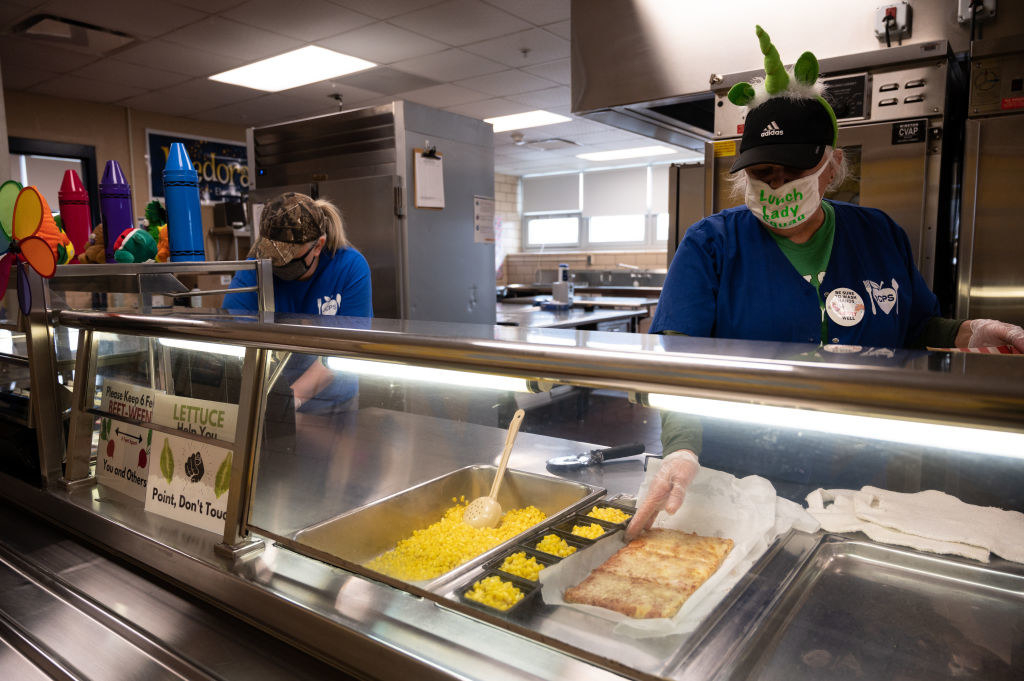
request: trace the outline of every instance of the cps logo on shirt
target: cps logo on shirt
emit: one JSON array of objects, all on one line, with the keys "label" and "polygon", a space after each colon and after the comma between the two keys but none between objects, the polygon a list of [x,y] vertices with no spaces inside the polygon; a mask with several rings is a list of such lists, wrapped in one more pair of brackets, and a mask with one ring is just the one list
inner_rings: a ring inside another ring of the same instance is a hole
[{"label": "cps logo on shirt", "polygon": [[325,296],[321,299],[317,299],[318,310],[320,315],[337,315],[342,297],[340,293],[333,298]]}]

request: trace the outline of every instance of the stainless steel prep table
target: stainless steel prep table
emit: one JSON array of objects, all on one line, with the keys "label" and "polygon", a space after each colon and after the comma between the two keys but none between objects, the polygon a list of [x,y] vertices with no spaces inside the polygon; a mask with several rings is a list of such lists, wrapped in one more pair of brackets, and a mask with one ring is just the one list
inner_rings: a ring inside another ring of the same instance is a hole
[{"label": "stainless steel prep table", "polygon": [[[475,401],[489,410],[504,391],[483,393],[433,379],[426,390],[440,399],[441,417],[414,410],[409,378],[360,378],[361,399],[374,386],[402,409],[362,408],[352,431],[369,446],[362,459],[325,456],[322,463],[298,459],[301,471],[266,469],[259,453],[262,371],[268,351],[306,352],[401,367],[521,381],[519,389],[544,392],[557,383],[597,389],[640,403],[659,393],[732,406],[803,407],[837,415],[884,416],[907,428],[917,424],[958,425],[1020,437],[1024,413],[1024,386],[1016,378],[1024,368],[1015,358],[959,356],[867,349],[845,354],[804,346],[623,334],[581,333],[542,329],[423,324],[385,320],[313,320],[280,316],[274,324],[209,317],[186,318],[62,311],[49,318],[54,325],[80,329],[79,370],[89,377],[90,333],[246,346],[242,386],[237,390],[240,419],[228,525],[223,537],[146,513],[137,502],[74,475],[88,459],[89,443],[67,449],[67,478],[35,488],[0,475],[0,489],[8,499],[73,530],[337,665],[373,678],[600,679],[765,678],[759,660],[778,659],[793,665],[788,676],[817,677],[793,651],[770,659],[772,626],[818,602],[805,599],[826,574],[829,555],[870,566],[883,552],[833,551],[829,536],[792,534],[776,544],[693,635],[625,642],[595,619],[572,609],[538,609],[525,624],[489,617],[443,596],[371,574],[357,565],[345,570],[280,547],[246,531],[261,515],[291,531],[324,508],[358,503],[458,460],[493,462],[502,435],[501,422],[489,427],[471,422],[450,406]],[[943,588],[958,592],[950,600],[986,609],[986,598],[1000,598],[999,614],[1020,598],[1014,571],[996,561],[989,572],[949,568],[956,560],[926,557],[942,566]],[[997,464],[1015,461],[972,451],[942,453],[940,445],[881,442],[882,452],[929,484],[927,463],[950,457],[953,464],[990,467],[989,483],[1014,470]],[[643,471],[636,459],[578,472],[581,478],[610,490],[633,491]],[[549,455],[573,453],[590,445],[535,436],[514,457],[512,465],[537,472]],[[93,435],[92,384],[74,400],[71,440],[81,443],[74,420],[84,421]],[[859,434],[823,435],[828,444],[861,455],[868,445]],[[295,480],[302,488],[291,493],[285,485],[261,500],[258,486],[268,477]],[[887,568],[906,575],[920,569],[912,559],[888,558]],[[62,452],[42,447],[42,469],[59,471]],[[1020,647],[1024,630],[1011,619],[1002,639]],[[245,482],[256,465],[256,493],[250,496]],[[956,480],[957,466],[942,466],[945,483]],[[294,496],[308,508],[291,509],[281,502]],[[181,351],[208,357],[215,345]],[[791,628],[784,643],[804,645]],[[861,622],[874,622],[875,612],[861,610]],[[345,429],[337,431],[337,446],[344,450]],[[915,589],[914,580],[900,580],[900,589]],[[737,428],[746,427],[742,416],[727,421]],[[847,635],[842,643],[856,648],[859,639]],[[815,439],[800,430],[797,444]],[[1018,671],[1020,660],[1009,659],[1010,672]],[[340,489],[349,497],[324,500]],[[957,600],[981,592],[983,599]]]},{"label": "stainless steel prep table", "polygon": [[574,307],[564,310],[543,310],[510,303],[498,303],[496,309],[496,321],[499,325],[541,328],[564,328],[605,330],[607,326],[624,321],[628,331],[635,331],[638,319],[647,315],[646,309],[603,309],[590,311]]}]

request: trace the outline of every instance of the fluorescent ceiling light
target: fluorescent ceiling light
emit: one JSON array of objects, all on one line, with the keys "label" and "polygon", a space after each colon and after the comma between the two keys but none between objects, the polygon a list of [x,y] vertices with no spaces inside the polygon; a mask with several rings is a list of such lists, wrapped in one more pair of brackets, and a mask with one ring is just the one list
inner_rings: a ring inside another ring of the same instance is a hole
[{"label": "fluorescent ceiling light", "polygon": [[241,346],[235,346],[171,338],[159,338],[160,344],[165,346],[188,350],[199,353],[210,354],[216,354],[242,358],[245,356],[245,348]]},{"label": "fluorescent ceiling light", "polygon": [[527,112],[485,119],[484,122],[491,123],[495,133],[511,130],[535,127],[571,121],[571,118],[542,110],[536,110]]},{"label": "fluorescent ceiling light", "polygon": [[930,423],[814,411],[755,404],[750,404],[650,393],[647,400],[651,407],[709,417],[730,419],[745,423],[807,431],[817,431],[832,435],[840,435],[878,440],[892,443],[939,448],[1024,459],[1024,434]]},{"label": "fluorescent ceiling light", "polygon": [[375,67],[375,63],[316,46],[309,46],[302,48],[214,75],[208,78],[213,80],[269,92],[275,92],[345,75]]},{"label": "fluorescent ceiling light", "polygon": [[525,379],[494,375],[399,364],[337,357],[329,357],[326,363],[328,368],[339,371],[393,379],[437,383],[445,385],[487,389],[503,391],[531,392]]},{"label": "fluorescent ceiling light", "polygon": [[650,146],[607,151],[578,154],[577,157],[585,160],[598,161],[603,161],[616,160],[678,153],[675,149],[659,145]]}]

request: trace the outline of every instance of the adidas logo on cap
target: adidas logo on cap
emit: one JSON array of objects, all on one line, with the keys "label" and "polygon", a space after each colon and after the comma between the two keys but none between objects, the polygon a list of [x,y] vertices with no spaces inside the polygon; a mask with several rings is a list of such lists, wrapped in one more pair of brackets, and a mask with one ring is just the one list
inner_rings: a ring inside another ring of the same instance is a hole
[{"label": "adidas logo on cap", "polygon": [[774,120],[767,124],[760,134],[760,138],[776,135],[782,135],[785,133]]}]

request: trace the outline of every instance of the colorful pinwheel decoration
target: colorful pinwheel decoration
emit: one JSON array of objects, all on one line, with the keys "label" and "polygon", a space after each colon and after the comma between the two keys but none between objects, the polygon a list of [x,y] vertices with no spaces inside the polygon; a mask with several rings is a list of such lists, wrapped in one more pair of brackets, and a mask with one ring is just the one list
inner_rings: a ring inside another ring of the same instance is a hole
[{"label": "colorful pinwheel decoration", "polygon": [[16,265],[19,302],[22,313],[28,315],[32,305],[31,294],[25,263],[42,276],[48,278],[54,276],[57,264],[62,264],[74,257],[74,250],[69,238],[57,225],[44,198],[34,186],[24,187],[14,181],[7,181],[0,186],[0,265],[0,300],[6,291],[12,265]]}]

